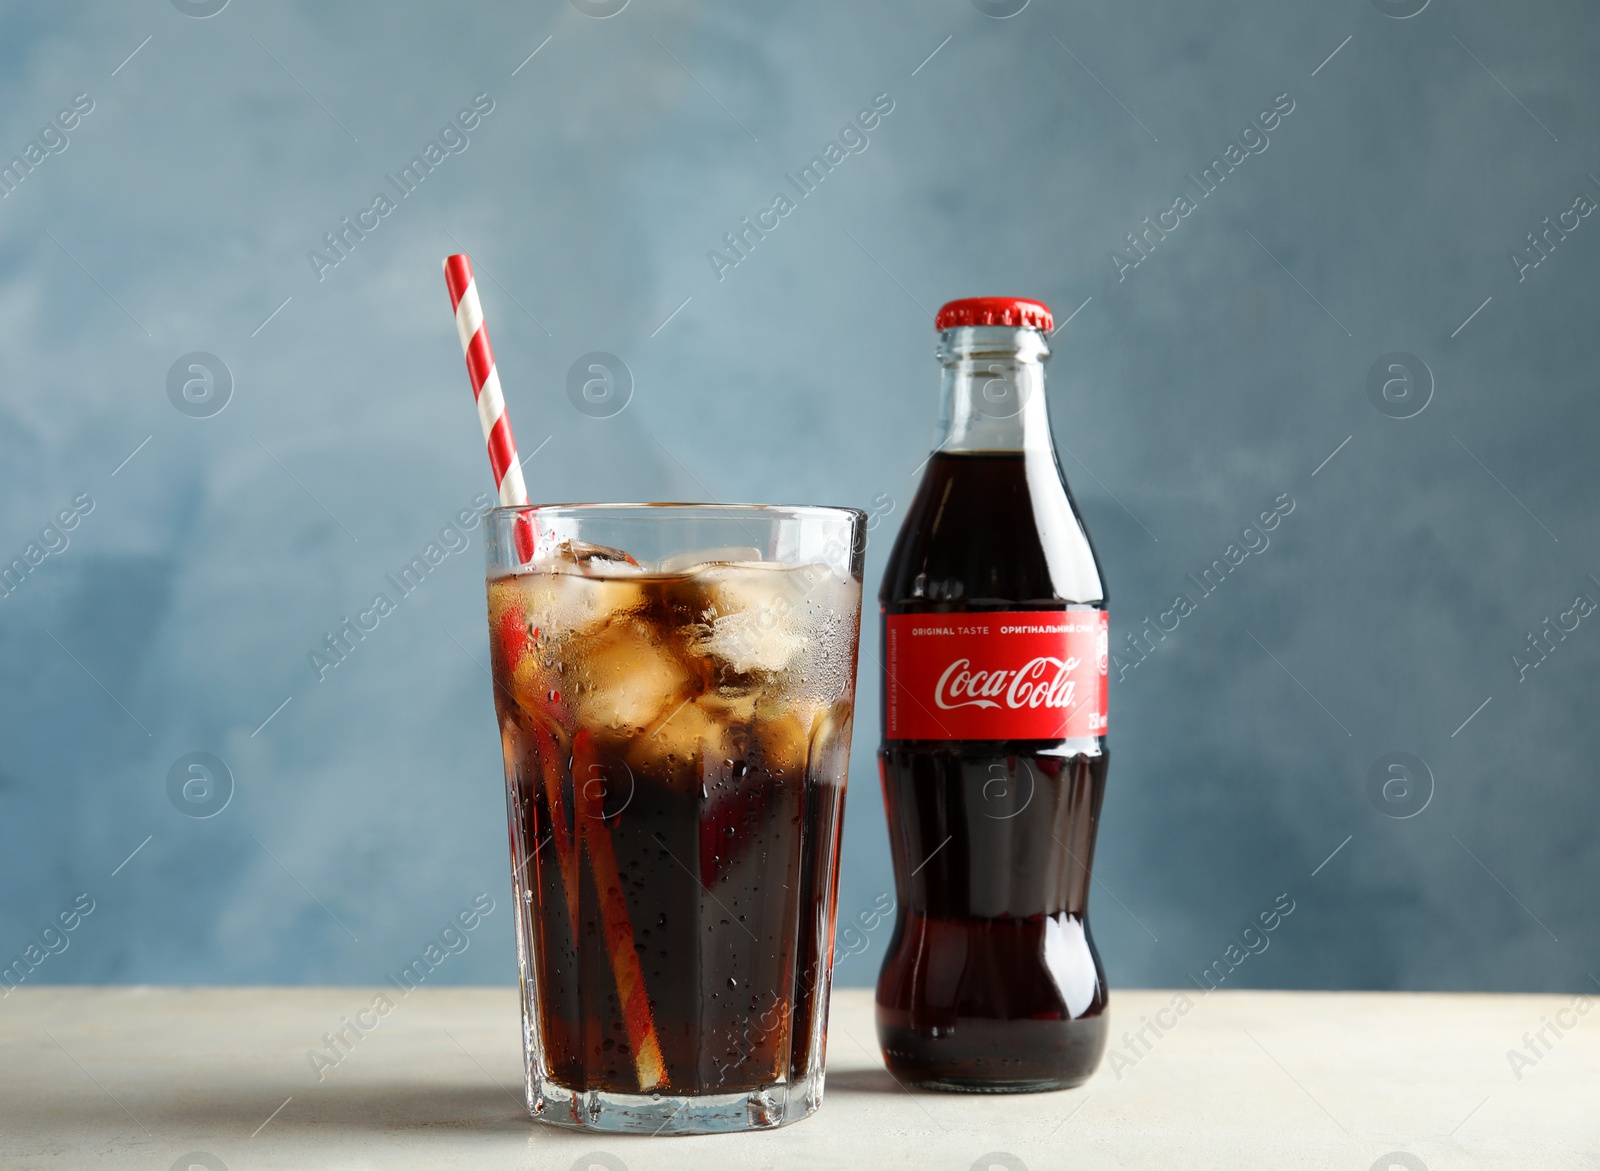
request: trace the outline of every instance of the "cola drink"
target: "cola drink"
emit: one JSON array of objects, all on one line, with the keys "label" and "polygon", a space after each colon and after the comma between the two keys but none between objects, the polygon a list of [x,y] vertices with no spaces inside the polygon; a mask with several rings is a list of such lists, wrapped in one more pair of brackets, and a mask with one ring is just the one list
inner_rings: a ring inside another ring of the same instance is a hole
[{"label": "cola drink", "polygon": [[1080,1084],[1095,1070],[1105,1046],[1107,989],[1086,916],[1091,870],[1107,768],[1107,623],[1105,590],[1094,552],[1054,451],[1044,390],[1051,312],[1037,301],[980,297],[948,303],[937,316],[943,401],[939,438],[890,555],[881,590],[883,694],[880,764],[897,890],[897,919],[875,992],[878,1034],[888,1068],[901,1081],[933,1089],[998,1092],[1058,1089]]},{"label": "cola drink", "polygon": [[[506,773],[526,1025],[530,1107],[538,1118],[594,1129],[693,1134],[774,1126],[806,1116],[820,1103],[839,844],[852,712],[861,584],[852,535],[864,518],[852,510],[808,510],[823,516],[772,516],[771,509],[616,506],[617,529],[641,545],[691,533],[770,539],[770,548],[717,548],[640,563],[621,550],[561,537],[560,525],[584,534],[604,524],[605,505],[525,509],[540,531],[536,560],[495,571],[494,553],[514,550],[511,509],[494,513],[488,598],[493,673]],[[830,540],[828,525],[839,530],[840,557],[809,560],[805,543]]]}]

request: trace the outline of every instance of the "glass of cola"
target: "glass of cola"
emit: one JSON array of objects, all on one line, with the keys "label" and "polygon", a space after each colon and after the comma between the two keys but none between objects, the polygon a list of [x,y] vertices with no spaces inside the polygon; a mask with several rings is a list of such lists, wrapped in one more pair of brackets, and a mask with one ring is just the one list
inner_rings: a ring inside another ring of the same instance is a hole
[{"label": "glass of cola", "polygon": [[505,761],[529,1108],[534,1117],[567,1126],[609,1132],[708,1133],[776,1127],[811,1114],[820,1104],[842,818],[854,701],[866,517],[855,510],[805,507],[585,504],[494,509],[487,520],[488,605],[495,697]]}]

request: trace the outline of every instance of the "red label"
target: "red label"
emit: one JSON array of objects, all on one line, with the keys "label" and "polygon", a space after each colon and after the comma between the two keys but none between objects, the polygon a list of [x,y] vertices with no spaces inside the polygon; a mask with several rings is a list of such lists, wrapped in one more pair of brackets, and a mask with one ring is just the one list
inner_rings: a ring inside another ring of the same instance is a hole
[{"label": "red label", "polygon": [[1081,610],[898,615],[885,617],[887,651],[886,738],[896,740],[1051,740],[1105,735],[1107,726],[1108,668],[1108,616],[1104,610]]}]

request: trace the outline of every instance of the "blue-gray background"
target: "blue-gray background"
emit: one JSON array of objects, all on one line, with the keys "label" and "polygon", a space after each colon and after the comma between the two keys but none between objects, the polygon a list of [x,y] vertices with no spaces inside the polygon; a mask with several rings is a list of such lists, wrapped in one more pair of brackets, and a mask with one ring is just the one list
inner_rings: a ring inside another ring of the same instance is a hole
[{"label": "blue-gray background", "polygon": [[[1196,608],[1113,687],[1113,763],[1100,842],[1093,920],[1113,985],[1187,985],[1284,892],[1296,909],[1228,986],[1595,990],[1600,636],[1573,597],[1600,598],[1594,462],[1598,221],[1586,217],[1521,279],[1510,253],[1583,194],[1600,200],[1600,12],[1585,4],[1395,3],[1044,3],[998,21],[968,3],[644,4],[598,20],[574,4],[336,5],[235,0],[208,20],[169,0],[7,6],[0,16],[0,160],[14,156],[78,93],[95,108],[0,204],[0,554],[9,562],[82,493],[95,507],[0,605],[0,946],[9,963],[81,892],[96,906],[31,981],[375,982],[402,966],[480,891],[500,907],[435,980],[498,983],[514,978],[501,776],[488,678],[478,532],[321,682],[307,656],[482,493],[489,478],[438,267],[446,252],[474,255],[534,499],[746,499],[851,504],[873,513],[869,591],[913,489],[936,407],[930,312],[948,297],[999,292],[1042,297],[1058,314],[1050,392],[1058,442],[1112,588],[1114,645],[1189,594]],[[877,680],[863,672],[841,892],[841,924],[892,888],[875,766]],[[895,103],[869,140],[720,280],[706,256],[880,93]],[[495,104],[469,141],[319,280],[307,251],[360,210],[479,92]],[[591,350],[620,357],[636,384],[628,408],[608,419],[581,414],[565,392],[569,367]],[[168,768],[196,749],[226,761],[236,789],[221,815],[197,821],[167,798]],[[219,357],[235,380],[228,408],[208,419],[180,414],[166,392],[170,367],[193,350]],[[1369,370],[1393,350],[1426,364],[1436,385],[1425,411],[1396,420],[1367,395]],[[1433,797],[1419,815],[1368,793],[1373,763],[1398,750],[1427,762]],[[1210,597],[1189,583],[1283,493],[1296,508]],[[1205,199],[1190,180],[1282,94],[1294,111]],[[1121,280],[1109,252],[1186,191],[1199,206]],[[1564,610],[1577,622],[1521,680],[1512,653]],[[871,981],[887,931],[837,967],[841,983]]]}]

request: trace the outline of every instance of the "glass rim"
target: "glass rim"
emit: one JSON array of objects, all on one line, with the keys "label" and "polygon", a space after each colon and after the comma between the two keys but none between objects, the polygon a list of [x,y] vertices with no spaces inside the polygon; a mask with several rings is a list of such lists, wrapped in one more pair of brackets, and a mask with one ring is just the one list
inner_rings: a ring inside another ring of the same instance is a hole
[{"label": "glass rim", "polygon": [[521,513],[567,513],[579,515],[613,512],[634,513],[637,520],[674,511],[709,516],[745,517],[754,516],[792,517],[798,519],[867,519],[866,511],[846,506],[814,505],[782,505],[739,503],[670,502],[599,502],[498,505],[485,510],[486,515],[513,515]]}]

